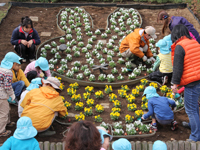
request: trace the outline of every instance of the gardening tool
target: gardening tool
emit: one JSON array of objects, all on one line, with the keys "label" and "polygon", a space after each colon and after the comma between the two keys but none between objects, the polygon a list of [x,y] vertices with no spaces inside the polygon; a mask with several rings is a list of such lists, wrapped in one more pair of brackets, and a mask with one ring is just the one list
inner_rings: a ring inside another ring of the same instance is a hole
[{"label": "gardening tool", "polygon": [[107,70],[108,68],[107,69],[108,64],[105,64],[101,65],[93,65],[92,68],[94,70],[99,69],[101,74],[103,74],[103,70]]}]

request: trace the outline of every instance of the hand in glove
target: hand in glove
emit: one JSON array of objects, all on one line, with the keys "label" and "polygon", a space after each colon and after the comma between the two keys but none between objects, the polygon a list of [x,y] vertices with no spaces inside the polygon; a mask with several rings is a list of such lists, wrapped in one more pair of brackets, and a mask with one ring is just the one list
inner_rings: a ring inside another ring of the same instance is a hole
[{"label": "hand in glove", "polygon": [[153,57],[150,57],[150,61],[153,63],[156,61]]},{"label": "hand in glove", "polygon": [[144,55],[142,59],[144,60],[142,61],[146,61],[147,59],[148,58]]},{"label": "hand in glove", "polygon": [[42,78],[44,77],[44,73],[42,72],[38,75]]}]

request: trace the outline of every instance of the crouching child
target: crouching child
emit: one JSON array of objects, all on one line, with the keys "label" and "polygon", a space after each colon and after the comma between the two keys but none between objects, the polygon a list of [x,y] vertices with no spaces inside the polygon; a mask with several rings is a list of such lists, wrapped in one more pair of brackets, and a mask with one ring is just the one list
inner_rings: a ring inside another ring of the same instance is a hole
[{"label": "crouching child", "polygon": [[[176,105],[174,101],[169,99],[165,97],[159,96],[156,91],[156,89],[152,86],[148,86],[144,91],[143,95],[146,95],[146,97],[148,100],[148,109],[149,111],[145,114],[143,115],[141,119],[146,119],[152,116],[152,124],[151,129],[155,131],[157,131],[157,125],[156,121],[163,125],[171,124],[171,130],[174,130],[178,128],[178,124],[174,119],[174,114],[172,110]],[[169,105],[171,105],[172,109],[171,109]]]}]

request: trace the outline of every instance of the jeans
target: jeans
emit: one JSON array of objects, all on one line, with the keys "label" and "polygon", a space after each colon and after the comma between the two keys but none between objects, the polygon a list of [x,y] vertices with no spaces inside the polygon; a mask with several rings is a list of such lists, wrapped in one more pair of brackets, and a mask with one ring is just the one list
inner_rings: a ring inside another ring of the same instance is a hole
[{"label": "jeans", "polygon": [[172,121],[174,121],[174,119],[166,120],[160,120],[155,113],[154,115],[153,113],[152,118],[157,120],[160,124],[165,125],[171,124]]},{"label": "jeans", "polygon": [[19,97],[20,96],[23,89],[25,85],[24,81],[19,81],[12,83],[12,87],[14,91],[16,97]]},{"label": "jeans", "polygon": [[199,110],[198,99],[200,95],[200,83],[192,87],[185,87],[184,96],[184,100],[185,110],[189,118],[189,125],[191,128],[191,133],[189,139],[193,140],[194,141],[200,141],[200,125]]}]

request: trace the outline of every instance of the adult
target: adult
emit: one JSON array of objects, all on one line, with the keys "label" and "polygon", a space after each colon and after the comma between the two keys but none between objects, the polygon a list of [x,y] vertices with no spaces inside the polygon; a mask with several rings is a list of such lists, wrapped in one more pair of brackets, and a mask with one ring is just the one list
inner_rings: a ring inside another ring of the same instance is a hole
[{"label": "adult", "polygon": [[188,140],[191,141],[200,141],[200,128],[199,111],[198,98],[200,95],[200,61],[199,63],[200,57],[200,46],[198,42],[193,39],[192,39],[186,26],[185,26],[181,24],[180,25],[176,25],[173,29],[171,35],[171,37],[173,44],[171,47],[172,49],[172,61],[173,67],[172,84],[173,82],[172,90],[174,93],[178,93],[177,88],[180,84],[180,86],[185,86],[184,96],[184,100],[185,110],[189,118],[189,122],[188,127],[189,125],[191,129],[191,133],[190,136]]},{"label": "adult", "polygon": [[188,23],[188,20],[183,17],[179,16],[169,16],[169,14],[167,12],[163,11],[162,11],[158,13],[157,21],[161,20],[162,22],[163,20],[164,25],[163,23],[162,33],[164,34],[167,28],[171,29],[169,30],[172,31],[175,26],[181,24],[185,26],[186,26],[189,31],[190,36],[194,39],[198,41],[199,44],[200,42],[200,37],[198,32],[197,31],[189,21]]},{"label": "adult", "polygon": [[55,131],[46,130],[51,126],[51,125],[58,114],[59,112],[59,116],[65,116],[67,111],[66,107],[65,107],[62,99],[58,92],[55,90],[60,90],[59,85],[60,87],[60,82],[57,78],[53,77],[48,77],[47,80],[43,79],[42,78],[43,87],[34,89],[28,92],[25,97],[21,104],[21,107],[24,108],[23,113],[22,111],[21,117],[26,116],[30,118],[31,118],[33,125],[37,130],[38,132],[42,132],[46,131],[47,132],[43,133],[39,135],[51,135],[55,134]]},{"label": "adult", "polygon": [[37,77],[45,78],[47,77],[51,77],[51,74],[49,69],[49,65],[47,59],[43,57],[39,57],[37,60],[30,63],[26,66],[24,73],[29,81],[30,83],[31,81],[31,80]]},{"label": "adult", "polygon": [[146,26],[145,29],[140,28],[136,29],[131,33],[125,37],[122,41],[119,49],[121,54],[123,57],[134,58],[134,60],[132,66],[135,67],[136,65],[134,64],[138,58],[138,57],[143,59],[143,61],[146,61],[147,59],[147,57],[149,57],[151,61],[155,62],[155,60],[153,57],[153,55],[149,47],[149,39],[152,38],[156,39],[158,37],[155,35],[156,29],[151,26]]},{"label": "adult", "polygon": [[26,62],[26,59],[29,59],[31,62],[35,60],[35,53],[36,45],[38,45],[41,43],[40,38],[37,32],[33,27],[32,20],[27,16],[21,18],[21,25],[15,28],[12,34],[11,40],[11,44],[14,45],[15,49],[16,52],[23,58],[22,61],[22,62]]},{"label": "adult", "polygon": [[18,103],[18,115],[20,118],[23,111],[23,109],[20,105],[24,99],[24,98],[28,92],[34,89],[39,88],[42,84],[41,80],[43,79],[40,78],[34,78],[36,79],[32,79],[30,85],[25,89],[27,90],[24,90],[21,94],[20,99]]},{"label": "adult", "polygon": [[65,150],[100,150],[101,148],[101,137],[99,132],[95,125],[91,122],[87,121],[80,121],[72,124],[72,126],[71,126],[66,134],[64,141],[65,143]]}]

